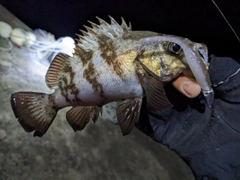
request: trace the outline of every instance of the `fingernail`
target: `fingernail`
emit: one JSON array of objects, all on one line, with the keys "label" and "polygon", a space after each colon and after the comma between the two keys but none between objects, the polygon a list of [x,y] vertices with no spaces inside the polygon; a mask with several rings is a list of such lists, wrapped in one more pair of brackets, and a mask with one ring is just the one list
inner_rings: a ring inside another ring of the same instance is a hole
[{"label": "fingernail", "polygon": [[194,92],[196,88],[196,84],[195,86],[191,81],[184,81],[182,84],[182,88],[185,93],[186,96],[191,98],[192,97],[193,97]]}]

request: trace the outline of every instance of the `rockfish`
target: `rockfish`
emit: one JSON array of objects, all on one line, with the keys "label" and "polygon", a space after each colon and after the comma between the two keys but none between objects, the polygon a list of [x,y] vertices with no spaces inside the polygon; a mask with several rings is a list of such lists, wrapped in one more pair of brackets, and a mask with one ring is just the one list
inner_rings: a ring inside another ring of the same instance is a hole
[{"label": "rockfish", "polygon": [[190,74],[197,79],[202,88],[202,92],[206,95],[208,101],[211,105],[211,99],[208,94],[212,94],[211,85],[207,71],[208,64],[207,59],[207,49],[205,45],[192,42],[185,38],[146,31],[132,31],[130,23],[128,26],[122,18],[122,25],[119,24],[110,16],[111,24],[99,18],[99,25],[89,21],[92,27],[84,26],[88,31],[81,31],[83,35],[79,35],[73,56],[58,54],[52,62],[46,74],[46,83],[49,88],[55,90],[54,94],[49,94],[33,92],[17,92],[11,95],[11,106],[16,117],[26,132],[30,132],[35,131],[34,136],[43,136],[46,132],[53,121],[58,111],[63,108],[69,106],[73,107],[66,113],[66,118],[74,131],[82,130],[90,120],[96,121],[101,113],[102,106],[108,103],[118,101],[118,106],[116,110],[118,121],[122,131],[123,135],[130,133],[139,117],[142,102],[142,98],[146,96],[148,106],[155,110],[162,110],[171,106],[165,94],[163,86],[175,78],[182,73]]}]

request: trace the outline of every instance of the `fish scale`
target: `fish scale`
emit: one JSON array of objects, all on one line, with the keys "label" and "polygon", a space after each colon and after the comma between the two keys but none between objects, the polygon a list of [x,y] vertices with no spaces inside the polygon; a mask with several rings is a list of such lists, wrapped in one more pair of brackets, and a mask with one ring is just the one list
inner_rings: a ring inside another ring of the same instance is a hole
[{"label": "fish scale", "polygon": [[[75,132],[83,129],[90,120],[96,122],[102,111],[102,106],[108,103],[116,101],[118,104],[116,111],[118,121],[122,131],[123,135],[129,134],[138,120],[140,114],[142,99],[146,96],[147,104],[154,110],[159,111],[172,107],[165,94],[164,85],[172,80],[182,73],[188,72],[192,67],[188,65],[189,55],[195,61],[203,61],[202,57],[197,53],[196,46],[200,52],[205,53],[203,57],[207,57],[205,52],[206,46],[192,42],[187,46],[184,38],[147,31],[132,31],[130,26],[122,18],[122,24],[120,25],[110,16],[110,24],[103,20],[97,17],[99,21],[99,25],[89,21],[92,27],[84,26],[87,31],[81,31],[83,35],[76,35],[79,37],[72,57],[67,55],[58,54],[51,63],[46,75],[46,83],[50,89],[56,90],[51,94],[31,92],[17,92],[11,95],[11,103],[14,114],[24,129],[28,132],[34,131],[34,136],[43,136],[47,131],[59,110],[68,106],[73,106],[66,114],[66,119]],[[171,41],[160,41],[159,37],[171,39]],[[207,69],[207,63],[202,63],[202,70]],[[180,40],[184,47],[182,49],[176,42]],[[185,53],[191,50],[194,54]],[[206,79],[209,77],[205,73]]]}]

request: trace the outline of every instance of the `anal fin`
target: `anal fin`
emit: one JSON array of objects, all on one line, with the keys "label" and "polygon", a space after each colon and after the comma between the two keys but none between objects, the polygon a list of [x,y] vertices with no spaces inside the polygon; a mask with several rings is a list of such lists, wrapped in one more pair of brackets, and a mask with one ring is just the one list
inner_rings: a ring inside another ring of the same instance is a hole
[{"label": "anal fin", "polygon": [[97,106],[75,106],[67,112],[66,117],[67,120],[70,125],[73,129],[75,131],[79,130],[80,131],[84,129],[87,123],[91,120],[95,123],[97,120],[101,111],[101,107]]},{"label": "anal fin", "polygon": [[141,108],[142,100],[142,98],[135,98],[133,99],[127,99],[119,102],[117,109],[117,118],[122,131],[123,135],[125,135],[129,134],[132,130],[135,124],[138,122]]}]

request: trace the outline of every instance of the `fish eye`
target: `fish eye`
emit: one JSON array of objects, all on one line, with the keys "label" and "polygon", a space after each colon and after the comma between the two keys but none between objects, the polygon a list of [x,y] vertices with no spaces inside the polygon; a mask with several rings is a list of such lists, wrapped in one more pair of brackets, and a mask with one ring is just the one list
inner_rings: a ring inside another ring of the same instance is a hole
[{"label": "fish eye", "polygon": [[167,42],[166,45],[166,49],[171,52],[175,54],[180,54],[181,50],[182,50],[180,46],[178,44],[170,42]]}]

